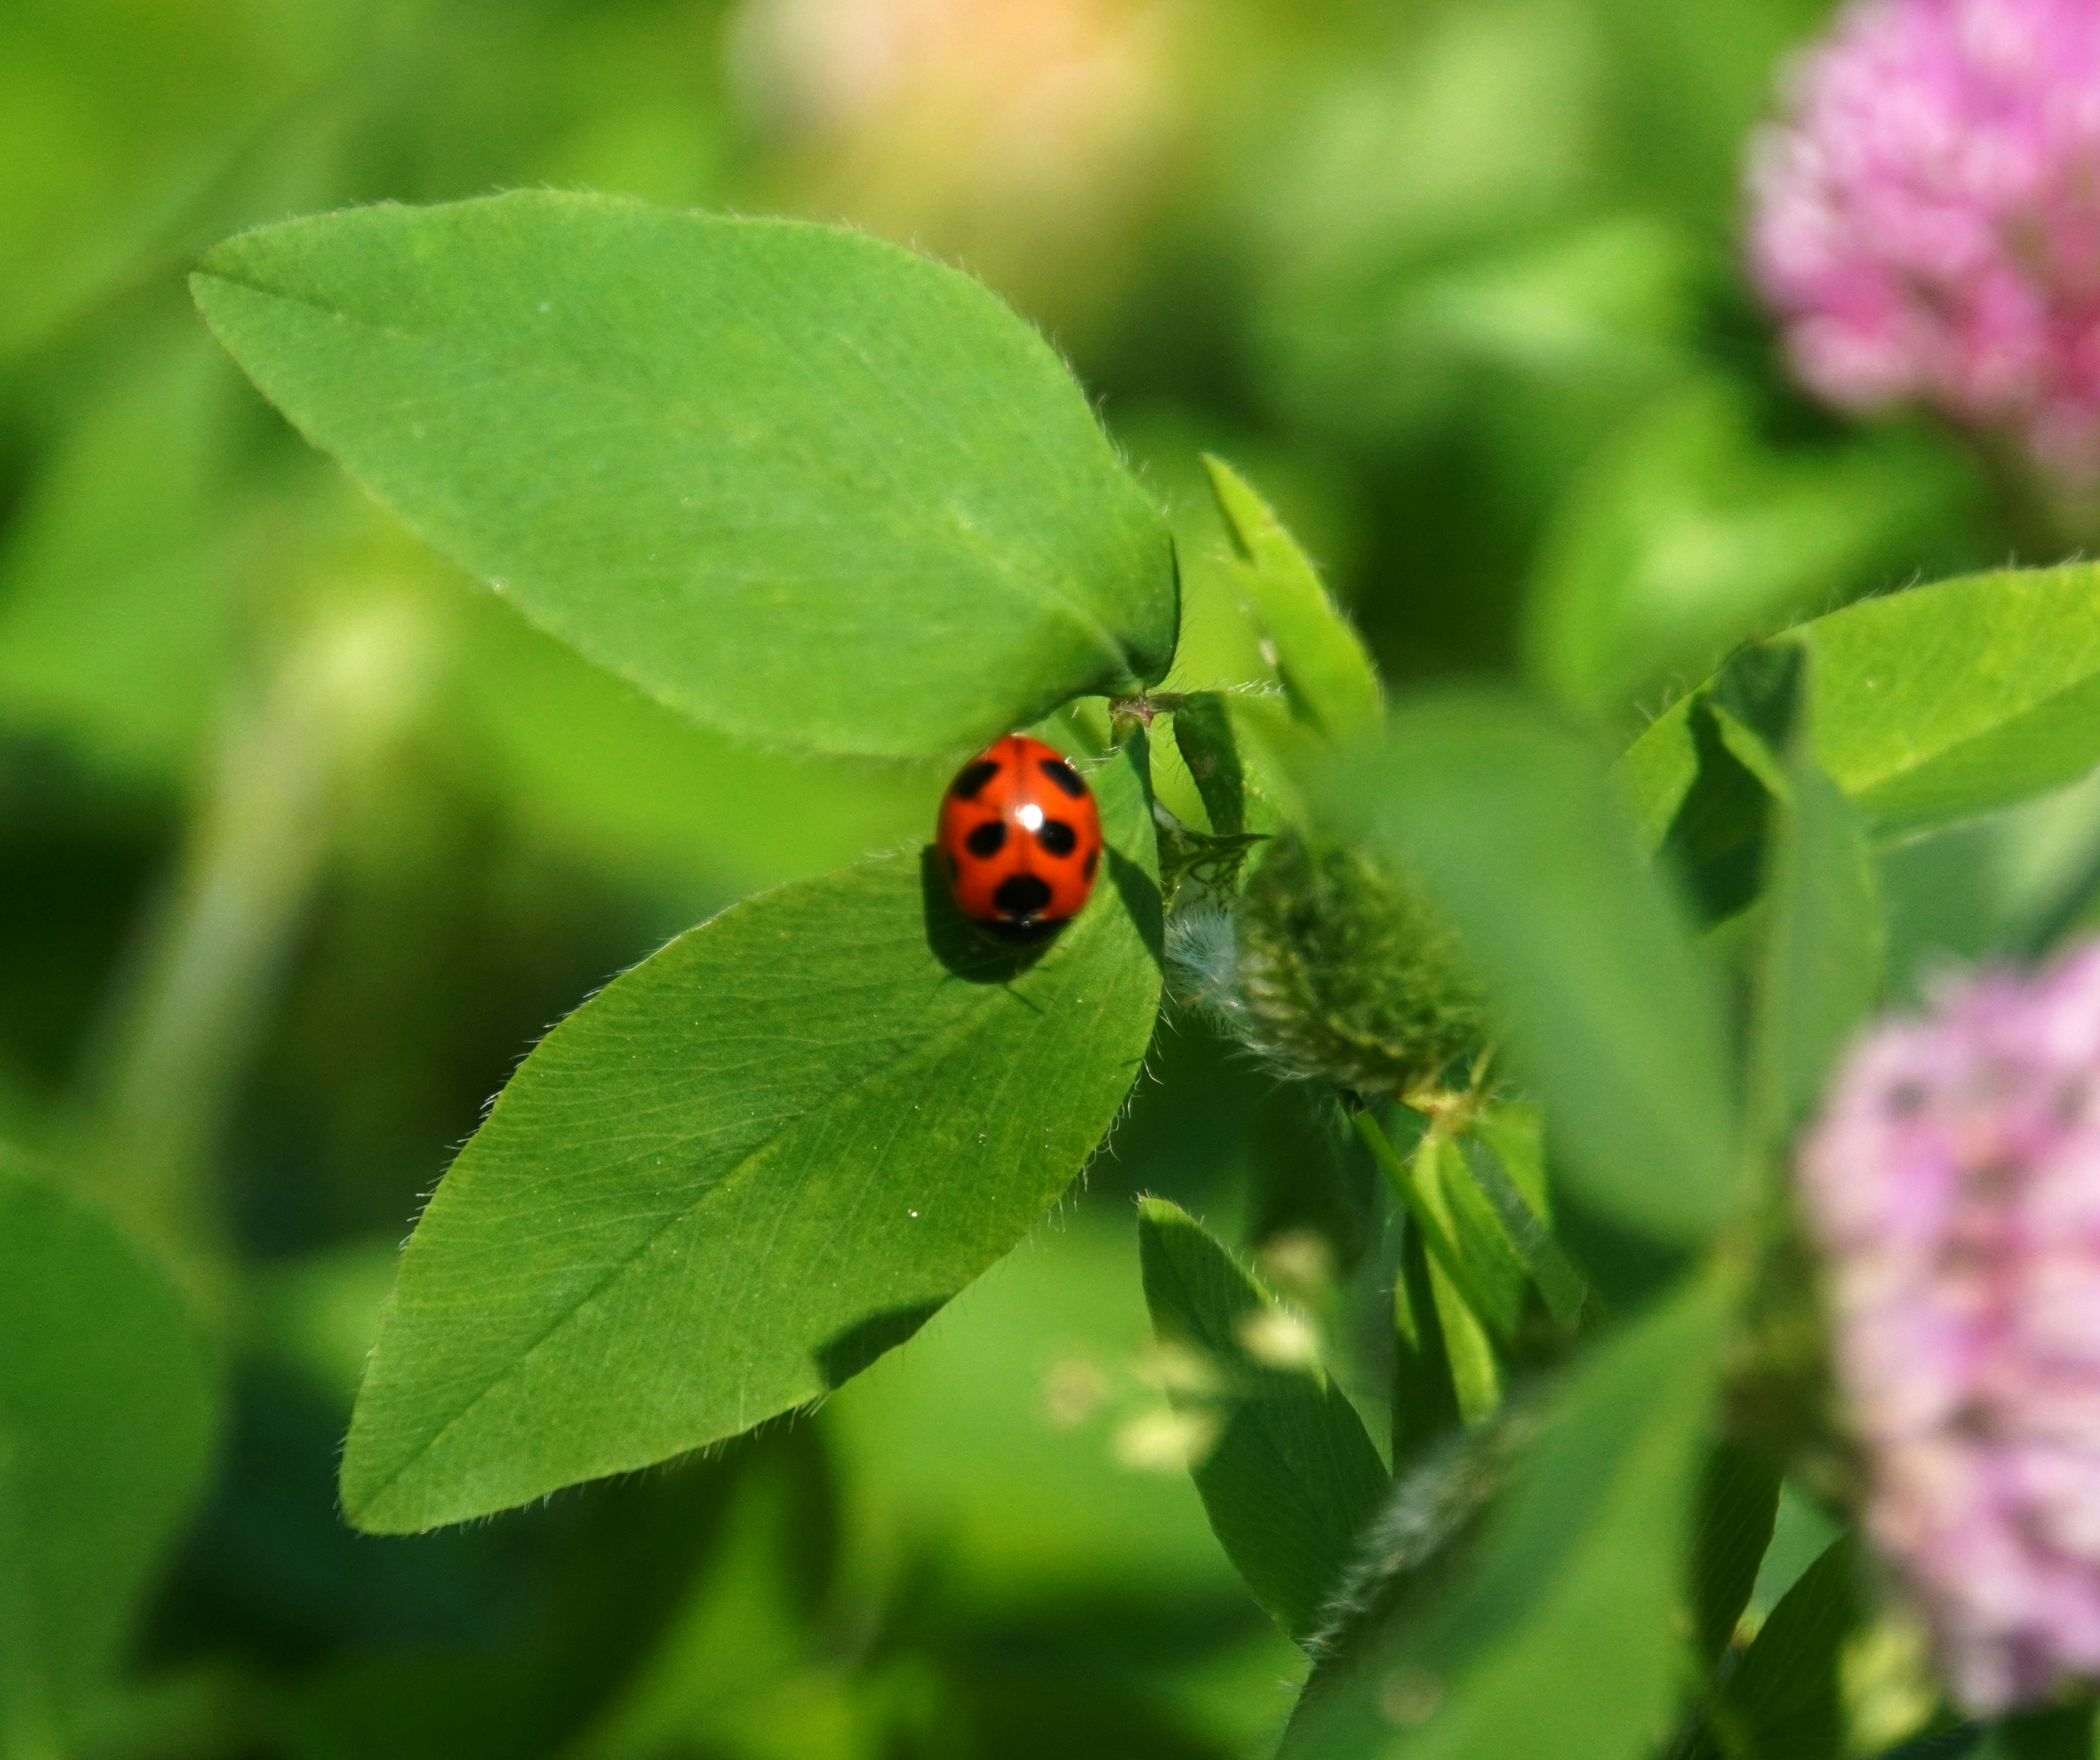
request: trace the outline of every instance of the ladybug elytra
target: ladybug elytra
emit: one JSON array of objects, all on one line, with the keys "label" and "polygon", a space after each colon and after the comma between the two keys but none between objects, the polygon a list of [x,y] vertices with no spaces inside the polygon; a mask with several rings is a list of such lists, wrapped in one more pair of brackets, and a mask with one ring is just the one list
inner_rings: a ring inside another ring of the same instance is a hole
[{"label": "ladybug elytra", "polygon": [[1054,748],[1017,733],[995,742],[959,771],[943,797],[937,837],[940,860],[955,902],[964,914],[1004,939],[1026,941],[1044,937],[1079,911],[1090,894],[1102,854],[1098,809],[1086,782]]}]

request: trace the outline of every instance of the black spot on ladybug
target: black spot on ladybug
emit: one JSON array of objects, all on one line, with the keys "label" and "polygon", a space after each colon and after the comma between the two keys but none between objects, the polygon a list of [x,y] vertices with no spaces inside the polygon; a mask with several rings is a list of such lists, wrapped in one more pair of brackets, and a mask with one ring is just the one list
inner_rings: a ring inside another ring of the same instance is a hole
[{"label": "black spot on ladybug", "polygon": [[993,894],[993,904],[1004,915],[1018,918],[1033,915],[1052,900],[1052,888],[1039,876],[1029,874],[1012,875],[1002,882]]},{"label": "black spot on ladybug", "polygon": [[1083,875],[1086,880],[1091,882],[1094,878],[1098,867],[1101,851],[1097,849],[1089,852],[1083,866]]},{"label": "black spot on ladybug", "polygon": [[1069,765],[1057,758],[1045,758],[1039,761],[1039,769],[1052,783],[1069,797],[1075,800],[1083,798],[1087,792],[1084,782]]},{"label": "black spot on ladybug", "polygon": [[1061,820],[1048,819],[1041,825],[1035,833],[1038,842],[1047,853],[1057,858],[1070,855],[1076,846],[1077,835],[1073,827]]},{"label": "black spot on ladybug", "polygon": [[964,840],[970,853],[979,858],[988,858],[997,854],[1004,844],[1008,827],[1003,821],[995,819],[979,825],[969,832]]},{"label": "black spot on ladybug", "polygon": [[979,759],[965,766],[951,783],[951,793],[957,798],[967,801],[974,799],[986,783],[997,774],[1000,767],[995,760]]}]

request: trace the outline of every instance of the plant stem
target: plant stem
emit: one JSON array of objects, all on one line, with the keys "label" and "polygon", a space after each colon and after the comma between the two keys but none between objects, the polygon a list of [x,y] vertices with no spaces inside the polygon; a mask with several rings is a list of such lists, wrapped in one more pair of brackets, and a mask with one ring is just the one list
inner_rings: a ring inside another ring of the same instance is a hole
[{"label": "plant stem", "polygon": [[132,1228],[162,1252],[207,1309],[222,1312],[229,1296],[225,1214],[207,1174],[226,1116],[259,1039],[322,868],[338,783],[349,763],[391,734],[421,693],[425,644],[421,629],[396,608],[369,607],[325,618],[289,656],[259,701],[232,717],[173,884],[118,999],[98,1063],[85,1085],[89,1097],[72,1161],[82,1180]]}]

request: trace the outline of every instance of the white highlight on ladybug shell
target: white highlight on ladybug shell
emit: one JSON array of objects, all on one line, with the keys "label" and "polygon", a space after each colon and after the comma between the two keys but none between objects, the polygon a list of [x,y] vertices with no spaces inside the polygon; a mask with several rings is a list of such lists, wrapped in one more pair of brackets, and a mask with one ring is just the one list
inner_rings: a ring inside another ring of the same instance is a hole
[{"label": "white highlight on ladybug shell", "polygon": [[1035,803],[1026,803],[1016,809],[1015,817],[1024,829],[1031,833],[1037,832],[1043,823],[1045,816],[1042,808]]}]

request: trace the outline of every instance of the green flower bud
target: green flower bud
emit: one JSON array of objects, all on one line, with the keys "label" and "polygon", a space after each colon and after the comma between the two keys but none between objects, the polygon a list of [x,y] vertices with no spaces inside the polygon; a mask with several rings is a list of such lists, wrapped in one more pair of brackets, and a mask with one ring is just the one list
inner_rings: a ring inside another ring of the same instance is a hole
[{"label": "green flower bud", "polygon": [[1489,1034],[1485,1006],[1449,927],[1406,878],[1366,854],[1344,847],[1314,847],[1292,836],[1273,842],[1235,911],[1233,982],[1234,1026],[1251,1046],[1282,1069],[1365,1094],[1401,1095],[1435,1081],[1451,1062],[1477,1055]]}]

